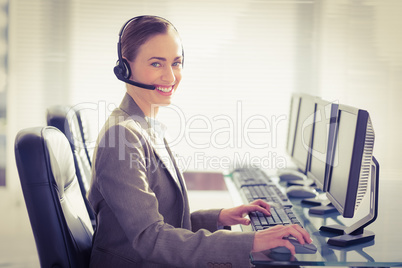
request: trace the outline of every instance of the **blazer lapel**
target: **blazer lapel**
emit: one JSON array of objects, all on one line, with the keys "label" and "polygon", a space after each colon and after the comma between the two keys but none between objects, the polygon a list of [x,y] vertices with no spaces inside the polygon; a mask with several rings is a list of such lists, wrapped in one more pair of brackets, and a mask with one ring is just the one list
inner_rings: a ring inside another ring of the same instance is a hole
[{"label": "blazer lapel", "polygon": [[179,182],[182,190],[184,192],[186,192],[185,188],[186,186],[184,182],[184,180],[176,162],[176,160],[168,145],[168,144],[165,138],[164,139],[165,146],[167,151],[170,156],[172,162]]},{"label": "blazer lapel", "polygon": [[164,139],[166,150],[170,156],[172,162],[176,171],[177,177],[181,187],[179,187],[181,190],[182,202],[183,211],[182,209],[181,227],[183,228],[187,225],[184,221],[186,213],[187,215],[189,214],[188,199],[186,187],[183,178],[175,160],[175,158],[172,153],[167,143],[166,139]]},{"label": "blazer lapel", "polygon": [[159,159],[163,164],[170,174],[172,179],[174,180],[181,192],[183,192],[184,188],[183,189],[184,185],[181,179],[180,172],[178,172],[178,168],[175,161],[174,157],[169,148],[165,139],[166,138],[159,138],[155,135],[157,135],[152,127],[151,128],[150,126],[149,131],[152,137],[150,137],[150,141],[152,146],[153,147],[156,154]]},{"label": "blazer lapel", "polygon": [[170,174],[172,179],[176,182],[176,184],[182,193],[185,192],[185,186],[181,175],[178,171],[178,168],[174,158],[164,138],[156,138],[157,133],[155,133],[152,127],[152,123],[147,122],[144,114],[132,98],[131,96],[126,93],[119,108],[126,112],[135,121],[140,124],[144,134],[153,147],[156,154],[159,159],[164,165]]},{"label": "blazer lapel", "polygon": [[184,227],[184,221],[186,213],[188,213],[188,206],[187,208],[188,200],[187,193],[184,182],[178,168],[172,153],[165,139],[163,139],[163,145],[160,144],[156,146],[152,145],[154,148],[155,152],[159,158],[163,163],[170,174],[171,179],[175,182],[179,191],[181,199],[182,212],[181,219],[181,227]]}]

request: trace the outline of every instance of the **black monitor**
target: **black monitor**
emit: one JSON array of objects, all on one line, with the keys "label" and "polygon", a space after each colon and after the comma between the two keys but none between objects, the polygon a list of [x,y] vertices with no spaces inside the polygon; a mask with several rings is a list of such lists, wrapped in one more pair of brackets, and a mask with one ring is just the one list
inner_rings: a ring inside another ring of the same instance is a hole
[{"label": "black monitor", "polygon": [[281,181],[286,181],[290,184],[303,184],[306,179],[306,168],[308,160],[308,147],[310,146],[315,106],[315,97],[306,94],[298,93],[293,93],[292,95],[290,108],[286,149],[287,153],[291,156],[292,161],[296,166],[298,170],[290,169],[284,169],[278,170],[278,175]]},{"label": "black monitor", "polygon": [[289,116],[288,125],[288,129],[286,145],[286,151],[290,157],[293,155],[294,144],[296,128],[298,119],[300,103],[301,97],[300,99],[300,94],[293,93],[291,98]]},{"label": "black monitor", "polygon": [[[335,131],[338,113],[338,104],[329,102],[321,99],[316,99],[316,109],[314,118],[314,122],[312,138],[309,160],[307,171],[307,176],[308,180],[312,180],[312,183],[316,185],[316,188],[324,192],[327,191],[332,154],[335,138]],[[309,209],[309,213],[321,215],[336,212],[336,210],[328,199],[324,193],[312,198],[308,198],[301,201],[303,204],[314,205]]]},{"label": "black monitor", "polygon": [[331,202],[343,217],[348,218],[352,218],[363,199],[368,189],[370,189],[369,214],[351,226],[323,226],[320,230],[333,232],[346,235],[341,237],[332,238],[327,242],[333,245],[342,246],[369,241],[374,239],[374,234],[368,231],[364,231],[364,227],[373,222],[377,216],[378,192],[378,181],[379,167],[378,163],[373,156],[374,138],[374,132],[369,115],[367,111],[344,105],[339,105],[339,109],[335,135],[335,140],[326,195]]},{"label": "black monitor", "polygon": [[327,191],[332,154],[335,138],[335,130],[338,113],[338,104],[329,102],[318,98],[316,101],[316,110],[314,119],[314,123],[312,139],[310,150],[310,159],[306,177],[313,180],[317,188],[325,192]]},{"label": "black monitor", "polygon": [[300,100],[299,112],[295,135],[294,143],[294,147],[292,157],[292,161],[296,164],[298,168],[302,173],[306,174],[309,154],[309,148],[311,144],[313,129],[314,116],[316,104],[318,97],[314,97],[309,95],[301,95]]}]

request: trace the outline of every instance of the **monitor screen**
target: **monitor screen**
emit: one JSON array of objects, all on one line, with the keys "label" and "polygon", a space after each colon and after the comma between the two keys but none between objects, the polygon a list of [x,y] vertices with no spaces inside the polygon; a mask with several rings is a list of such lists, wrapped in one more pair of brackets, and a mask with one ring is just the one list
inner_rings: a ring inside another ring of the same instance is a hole
[{"label": "monitor screen", "polygon": [[311,154],[309,166],[307,174],[309,178],[313,179],[318,188],[323,191],[327,191],[328,180],[335,134],[336,120],[338,113],[338,105],[324,100],[317,100],[316,105],[316,110],[314,120],[313,136],[311,144]]},{"label": "monitor screen", "polygon": [[298,120],[296,126],[296,131],[292,159],[300,170],[301,172],[306,173],[307,164],[308,160],[308,153],[310,145],[313,127],[316,97],[308,96],[310,95],[302,95],[300,101],[299,113]]},{"label": "monitor screen", "polygon": [[288,126],[287,141],[286,146],[286,150],[289,155],[292,156],[293,154],[294,143],[297,121],[299,113],[300,98],[299,94],[294,93],[291,98],[290,108]]},{"label": "monitor screen", "polygon": [[369,117],[368,112],[363,110],[343,105],[339,105],[339,109],[332,160],[327,192],[328,198],[341,214],[345,217],[351,218],[364,195],[367,189],[367,183],[369,177],[374,141],[374,134]]}]

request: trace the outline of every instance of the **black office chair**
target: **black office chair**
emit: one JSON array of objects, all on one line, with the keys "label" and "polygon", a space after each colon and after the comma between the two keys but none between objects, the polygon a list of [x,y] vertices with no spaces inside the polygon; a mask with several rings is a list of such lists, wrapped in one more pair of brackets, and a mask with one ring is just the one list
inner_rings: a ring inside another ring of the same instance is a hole
[{"label": "black office chair", "polygon": [[23,193],[38,252],[41,267],[88,267],[92,243],[93,230],[79,186],[75,171],[74,162],[69,143],[65,136],[57,129],[53,127],[39,127],[22,130],[17,134],[15,142],[15,157]]},{"label": "black office chair", "polygon": [[90,166],[92,165],[92,158],[93,148],[89,145],[95,140],[91,132],[89,125],[89,119],[84,109],[80,109],[72,106],[64,105],[55,105],[47,109],[46,120],[47,118],[47,124],[59,128],[62,132],[66,134],[70,130],[75,143],[81,147],[87,158]]},{"label": "black office chair", "polygon": [[80,112],[69,106],[57,105],[59,106],[53,106],[47,109],[46,117],[48,126],[53,126],[59,129],[67,138],[70,143],[70,146],[73,153],[76,173],[85,203],[92,223],[95,228],[95,222],[96,222],[94,213],[86,197],[88,191],[90,186],[91,174],[91,159],[85,138],[88,138],[88,127],[85,119]]},{"label": "black office chair", "polygon": [[95,142],[97,137],[97,133],[92,133],[89,123],[90,119],[89,118],[88,111],[86,114],[87,109],[83,110],[79,110],[74,108],[74,110],[76,113],[81,134],[86,153],[90,166],[92,166],[92,161],[94,149],[94,144]]}]

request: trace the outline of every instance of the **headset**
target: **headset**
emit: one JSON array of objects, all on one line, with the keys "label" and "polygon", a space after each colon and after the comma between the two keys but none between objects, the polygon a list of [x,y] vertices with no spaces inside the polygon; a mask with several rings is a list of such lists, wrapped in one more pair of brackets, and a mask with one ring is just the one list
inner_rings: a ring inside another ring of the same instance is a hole
[{"label": "headset", "polygon": [[[122,81],[135,86],[146,89],[151,90],[155,90],[156,88],[155,86],[151,85],[149,85],[137,82],[129,79],[131,75],[131,71],[130,66],[127,60],[122,57],[121,41],[123,33],[128,24],[145,16],[138,16],[133,18],[132,18],[125,23],[122,27],[119,33],[119,37],[117,45],[118,59],[114,68],[114,72],[117,78]],[[182,56],[184,61],[184,52],[182,48],[182,51],[183,55]],[[174,28],[173,24],[169,22],[173,27]],[[166,19],[162,18],[162,19],[167,21]]]}]

